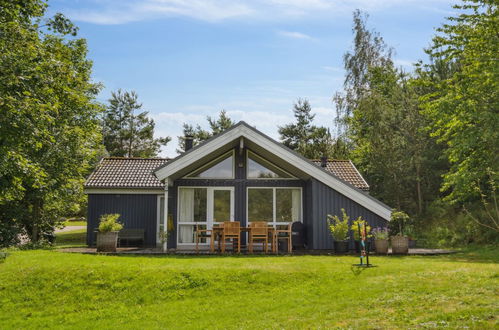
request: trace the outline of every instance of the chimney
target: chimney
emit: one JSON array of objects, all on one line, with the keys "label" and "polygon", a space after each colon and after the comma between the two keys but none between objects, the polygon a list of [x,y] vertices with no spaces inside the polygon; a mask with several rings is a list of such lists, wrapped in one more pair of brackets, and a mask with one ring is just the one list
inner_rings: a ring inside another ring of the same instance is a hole
[{"label": "chimney", "polygon": [[193,145],[193,141],[194,137],[191,135],[185,135],[184,140],[185,144],[184,147],[184,151],[188,151],[188,150],[192,149]]},{"label": "chimney", "polygon": [[326,168],[328,160],[328,157],[324,156],[322,156],[320,160],[321,160],[321,167]]}]

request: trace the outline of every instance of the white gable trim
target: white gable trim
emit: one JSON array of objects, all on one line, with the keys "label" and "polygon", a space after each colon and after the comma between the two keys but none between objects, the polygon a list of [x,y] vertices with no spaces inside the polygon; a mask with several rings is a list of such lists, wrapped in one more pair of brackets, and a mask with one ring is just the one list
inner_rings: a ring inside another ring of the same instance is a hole
[{"label": "white gable trim", "polygon": [[360,191],[343,182],[321,168],[276,143],[268,137],[259,133],[243,124],[239,125],[225,132],[195,149],[183,155],[154,172],[158,179],[163,180],[181,170],[195,161],[209,155],[225,145],[230,141],[243,137],[263,147],[280,158],[299,167],[303,171],[340,193],[368,209],[386,220],[390,220],[391,216],[391,210]]}]

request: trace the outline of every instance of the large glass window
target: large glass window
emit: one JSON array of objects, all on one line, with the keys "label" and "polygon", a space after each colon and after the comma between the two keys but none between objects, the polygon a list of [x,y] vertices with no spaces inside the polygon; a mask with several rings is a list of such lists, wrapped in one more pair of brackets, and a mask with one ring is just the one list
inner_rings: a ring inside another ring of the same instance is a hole
[{"label": "large glass window", "polygon": [[248,222],[257,221],[265,221],[274,226],[285,225],[292,222],[301,221],[301,210],[302,204],[301,193],[301,189],[297,188],[279,188],[248,188]]},{"label": "large glass window", "polygon": [[218,159],[213,163],[203,167],[200,169],[188,175],[187,177],[192,178],[217,178],[219,179],[234,178],[234,157],[232,152],[230,152]]},{"label": "large glass window", "polygon": [[274,165],[253,153],[248,150],[247,163],[247,178],[254,179],[264,179],[287,178],[292,178],[292,176],[287,173],[283,170]]},{"label": "large glass window", "polygon": [[230,221],[231,215],[231,190],[214,190],[213,195],[214,193],[213,208],[213,214],[214,212],[213,221],[215,223],[220,223],[226,221]]},{"label": "large glass window", "polygon": [[207,222],[207,188],[180,188],[180,207],[179,222]]},{"label": "large glass window", "polygon": [[260,221],[273,222],[273,189],[255,188],[249,188],[248,191],[248,222],[256,221]]},{"label": "large glass window", "polygon": [[[178,243],[183,244],[191,244],[195,243],[195,233],[196,227],[200,229],[211,229],[213,224],[228,221],[233,221],[234,206],[233,199],[233,187],[179,187],[178,192]],[[199,243],[209,243],[206,239]]]}]

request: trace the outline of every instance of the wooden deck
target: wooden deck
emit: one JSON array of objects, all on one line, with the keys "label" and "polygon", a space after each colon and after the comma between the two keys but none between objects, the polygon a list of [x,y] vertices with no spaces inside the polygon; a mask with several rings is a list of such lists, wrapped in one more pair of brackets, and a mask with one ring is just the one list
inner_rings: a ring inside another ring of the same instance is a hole
[{"label": "wooden deck", "polygon": [[[135,255],[193,255],[197,254],[202,255],[217,255],[221,253],[211,253],[208,251],[200,251],[197,253],[193,250],[172,250],[165,252],[158,248],[138,248],[130,247],[118,248],[117,252],[107,253],[97,252],[95,248],[77,247],[79,248],[67,248],[59,249],[60,252],[74,253],[91,254],[122,255],[132,254]],[[409,249],[408,255],[442,255],[456,253],[457,251],[442,249],[431,249],[418,248],[414,249]],[[340,255],[331,250],[294,250],[291,255]],[[371,253],[372,256],[391,256],[392,253],[390,248],[388,255],[378,255],[375,253]],[[358,253],[352,252],[344,255],[358,256]],[[287,255],[288,253],[280,251],[278,255]],[[234,253],[230,250],[225,254],[232,254]],[[263,255],[263,253],[258,251],[255,254]],[[247,251],[242,251],[241,254],[248,254]],[[274,255],[276,254],[268,253],[270,255]]]}]

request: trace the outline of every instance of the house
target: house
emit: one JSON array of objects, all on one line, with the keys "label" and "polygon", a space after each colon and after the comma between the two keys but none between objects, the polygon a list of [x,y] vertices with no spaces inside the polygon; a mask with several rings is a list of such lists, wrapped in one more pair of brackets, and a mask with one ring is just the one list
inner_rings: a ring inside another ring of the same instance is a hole
[{"label": "house", "polygon": [[339,214],[342,207],[352,219],[362,216],[372,226],[385,226],[391,215],[391,209],[368,194],[369,187],[351,161],[308,160],[244,122],[240,122],[231,128],[192,148],[192,140],[187,140],[185,152],[173,159],[104,158],[85,183],[85,192],[88,196],[88,219],[87,242],[91,246],[95,241],[95,229],[102,214],[119,213],[125,228],[142,228],[145,232],[145,245],[152,246],[159,244],[159,232],[164,229],[167,218],[171,219],[168,248],[192,249],[194,245],[194,231],[197,225],[207,228],[224,221],[239,221],[243,227],[252,221],[266,221],[275,226],[284,225],[298,220],[305,225],[308,249],[330,249],[333,243],[326,222],[327,214]]}]

